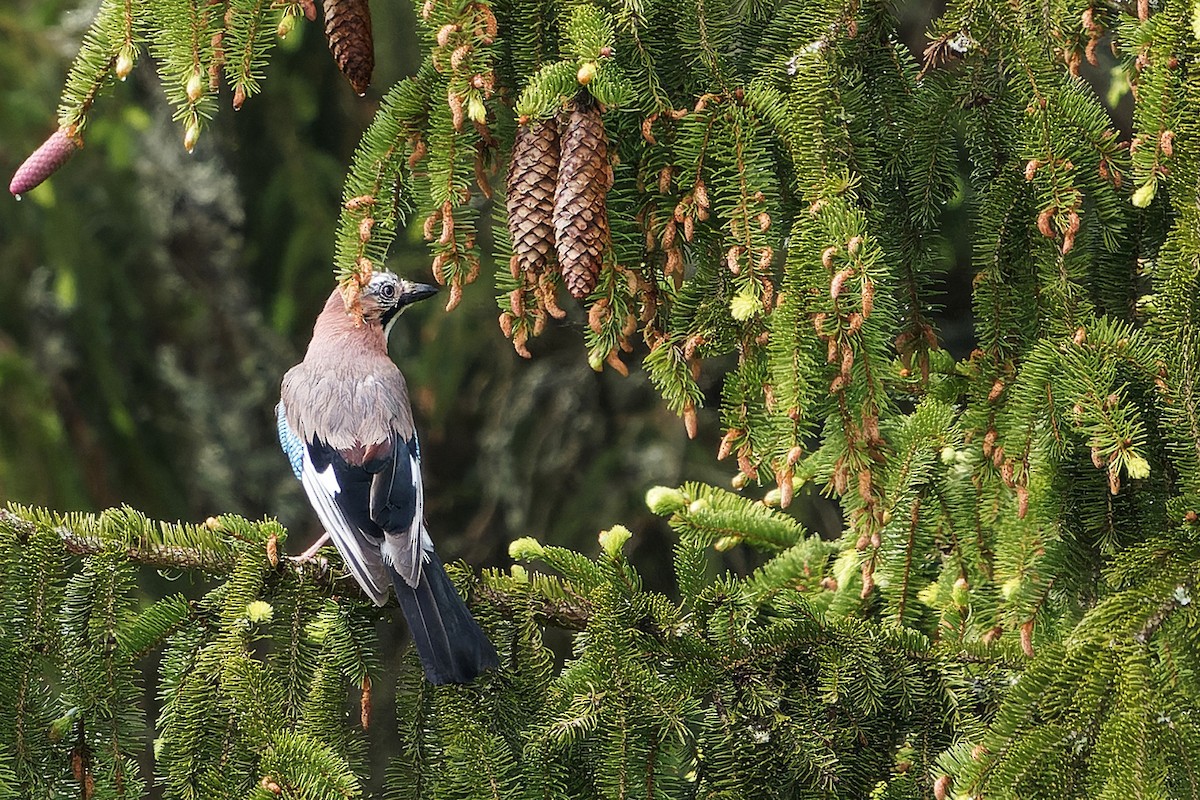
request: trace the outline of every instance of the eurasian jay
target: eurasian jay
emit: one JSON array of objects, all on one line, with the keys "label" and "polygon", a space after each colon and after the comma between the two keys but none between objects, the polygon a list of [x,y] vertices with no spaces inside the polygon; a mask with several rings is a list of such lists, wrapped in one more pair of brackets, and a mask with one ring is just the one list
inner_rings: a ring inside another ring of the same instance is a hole
[{"label": "eurasian jay", "polygon": [[427,678],[432,684],[467,683],[498,662],[496,651],[452,585],[428,535],[424,518],[421,455],[404,378],[387,353],[387,339],[393,324],[407,306],[437,293],[435,286],[409,282],[390,272],[376,272],[361,292],[362,325],[348,315],[340,292],[333,291],[319,315],[304,360],[285,374],[276,411],[280,443],[327,533],[305,555],[311,555],[330,536],[353,576],[376,605],[385,605],[391,585],[406,619]]}]

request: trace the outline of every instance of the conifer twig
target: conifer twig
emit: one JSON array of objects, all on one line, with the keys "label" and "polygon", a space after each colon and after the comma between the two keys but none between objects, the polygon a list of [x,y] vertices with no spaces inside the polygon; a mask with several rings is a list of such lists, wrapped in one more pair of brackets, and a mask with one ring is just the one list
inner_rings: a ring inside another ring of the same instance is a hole
[{"label": "conifer twig", "polygon": [[[1194,590],[1194,586],[1189,581],[1177,587],[1176,592],[1165,602],[1160,605],[1146,620],[1145,625],[1132,637],[1140,644],[1147,643],[1172,614],[1189,601]],[[1186,602],[1183,598],[1189,598]]]},{"label": "conifer twig", "polygon": [[[591,611],[587,606],[570,602],[566,600],[553,600],[545,598],[539,598],[541,606],[534,611],[534,616],[540,621],[564,630],[581,631],[586,629],[591,617]],[[473,589],[474,594],[485,599],[500,610],[506,616],[515,616],[518,602],[501,590],[491,586],[477,585]]]},{"label": "conifer twig", "polygon": [[[199,569],[216,574],[227,573],[232,566],[232,561],[217,554],[206,554],[194,548],[171,546],[158,546],[153,548],[125,547],[125,557],[133,563],[158,568]],[[98,536],[87,536],[60,524],[53,529],[62,541],[67,552],[76,555],[92,555],[109,550],[110,541]],[[27,538],[35,532],[36,524],[6,509],[0,509],[0,526],[10,528],[19,538]]]},{"label": "conifer twig", "polygon": [[[150,547],[126,546],[123,554],[128,561],[144,566],[160,569],[200,570],[216,575],[227,574],[234,568],[234,559],[219,553],[207,553],[195,548],[166,545]],[[277,573],[291,572],[299,579],[318,585],[330,595],[365,600],[369,599],[354,579],[347,573],[341,572],[328,560],[319,556],[302,562],[288,558],[279,559]],[[580,631],[586,628],[590,618],[590,608],[567,601],[541,598],[541,607],[533,612],[540,621],[565,630]],[[94,555],[111,549],[112,541],[99,536],[85,535],[65,525],[59,525],[53,528],[68,553],[79,556]],[[513,616],[524,599],[517,599],[494,587],[476,584],[472,592],[495,606],[506,616]],[[0,527],[8,528],[20,538],[32,536],[36,529],[36,524],[7,509],[0,508]]]}]

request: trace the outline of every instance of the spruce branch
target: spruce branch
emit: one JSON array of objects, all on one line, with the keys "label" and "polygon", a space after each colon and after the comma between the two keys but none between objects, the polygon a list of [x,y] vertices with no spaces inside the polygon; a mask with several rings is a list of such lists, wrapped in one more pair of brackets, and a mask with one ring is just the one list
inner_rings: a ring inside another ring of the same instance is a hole
[{"label": "spruce branch", "polygon": [[1184,582],[1179,585],[1174,593],[1164,602],[1159,605],[1147,618],[1144,624],[1133,636],[1134,640],[1140,644],[1145,644],[1151,640],[1170,616],[1181,608],[1189,604],[1195,592],[1195,584],[1191,582]]},{"label": "spruce branch", "polygon": [[[158,568],[198,569],[214,574],[222,574],[232,569],[232,561],[221,554],[205,553],[196,548],[164,546],[146,547],[124,547],[123,554],[127,560],[140,565]],[[112,542],[101,536],[85,534],[64,525],[54,526],[54,531],[60,538],[66,551],[73,555],[93,555],[112,551]],[[0,526],[7,527],[21,540],[29,539],[37,529],[37,523],[15,513],[10,509],[0,509]]]},{"label": "spruce branch", "polygon": [[[222,552],[215,552],[196,547],[142,544],[118,546],[116,552],[130,563],[158,569],[196,570],[215,575],[229,575],[238,563],[235,556]],[[344,597],[365,601],[370,600],[350,574],[338,570],[337,563],[319,556],[303,562],[288,558],[279,559],[275,571],[280,578],[289,575],[296,581],[318,587],[325,595]],[[537,598],[534,617],[548,624],[565,630],[580,631],[587,627],[591,614],[587,604],[563,599]],[[67,553],[78,556],[88,556],[114,552],[114,540],[97,534],[82,532],[64,523],[52,527]],[[528,606],[528,602],[495,586],[475,582],[473,592],[496,608],[506,617],[515,616],[520,606]],[[0,528],[6,528],[23,541],[37,532],[37,523],[9,509],[0,508]]]},{"label": "spruce branch", "polygon": [[[581,631],[586,630],[594,612],[586,602],[575,602],[565,599],[537,598],[533,614],[534,618],[543,623],[560,629],[572,631]],[[481,583],[473,586],[473,594],[496,608],[502,616],[509,618],[516,617],[520,608],[528,605],[527,601],[505,592],[498,587]]]}]

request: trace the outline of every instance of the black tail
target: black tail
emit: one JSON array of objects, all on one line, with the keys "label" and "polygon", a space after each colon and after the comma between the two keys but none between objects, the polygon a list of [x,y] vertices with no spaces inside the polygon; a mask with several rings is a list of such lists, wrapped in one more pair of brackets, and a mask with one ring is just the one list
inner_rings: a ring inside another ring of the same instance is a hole
[{"label": "black tail", "polygon": [[494,647],[473,617],[451,582],[438,556],[431,552],[430,559],[423,565],[421,581],[416,589],[410,586],[397,574],[391,570],[396,595],[407,622],[427,679],[432,684],[469,683],[485,670],[498,665],[498,657]]}]

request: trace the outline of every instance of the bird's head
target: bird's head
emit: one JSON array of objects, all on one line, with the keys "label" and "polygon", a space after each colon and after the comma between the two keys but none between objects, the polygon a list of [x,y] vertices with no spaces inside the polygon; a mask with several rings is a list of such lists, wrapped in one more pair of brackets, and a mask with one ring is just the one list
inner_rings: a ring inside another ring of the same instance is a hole
[{"label": "bird's head", "polygon": [[438,292],[438,287],[431,285],[408,281],[389,271],[381,271],[373,274],[368,283],[363,287],[360,297],[363,319],[369,323],[377,321],[384,328],[385,336],[389,333],[392,325],[399,316],[407,307],[416,302],[432,296]]}]

